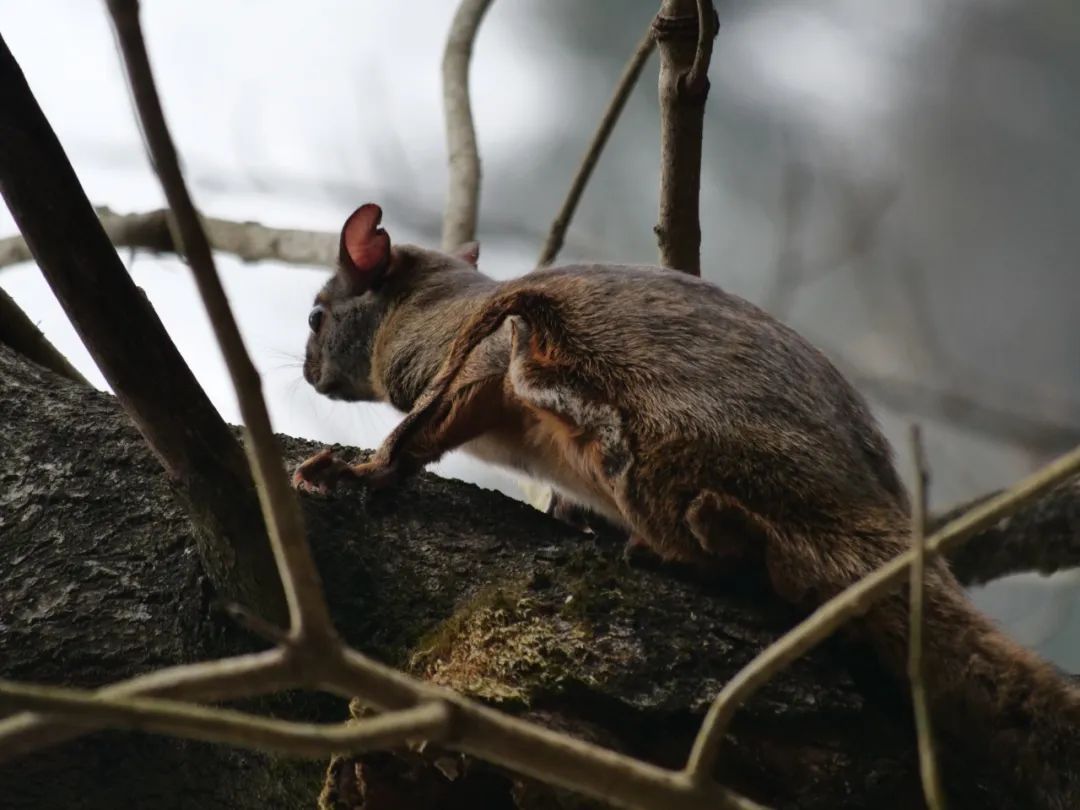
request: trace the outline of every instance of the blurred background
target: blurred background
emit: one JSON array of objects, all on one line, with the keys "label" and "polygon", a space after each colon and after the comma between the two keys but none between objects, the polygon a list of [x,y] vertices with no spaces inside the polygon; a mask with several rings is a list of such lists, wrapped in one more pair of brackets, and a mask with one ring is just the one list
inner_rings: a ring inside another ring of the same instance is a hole
[{"label": "blurred background", "polygon": [[[1005,485],[1080,441],[1080,94],[1080,7],[1072,0],[913,0],[901,3],[842,0],[721,2],[706,121],[701,183],[704,276],[772,311],[818,344],[870,399],[910,481],[907,424],[921,423],[931,468],[931,506],[938,510]],[[379,201],[393,239],[437,245],[446,177],[439,71],[443,42],[455,4],[449,0],[267,0],[240,2],[143,0],[143,22],[158,84],[196,201],[208,215],[331,232],[362,201]],[[622,67],[658,7],[656,0],[495,0],[477,40],[472,72],[473,101],[484,172],[479,231],[482,270],[502,279],[529,271]],[[0,0],[0,27],[94,203],[130,213],[164,205],[131,113],[103,3],[84,0]],[[219,254],[219,268],[265,387],[277,431],[328,441],[374,447],[398,419],[388,407],[338,404],[318,398],[299,377],[308,308],[328,270],[267,263],[247,265]],[[560,261],[584,259],[654,262],[659,140],[655,54],[614,133],[574,220]],[[977,603],[1022,641],[1074,672],[1080,670],[1080,571],[1013,576],[974,591]],[[239,409],[189,273],[176,257],[121,253],[222,414],[236,423]],[[0,283],[95,385],[106,387],[35,266],[0,268]],[[516,480],[452,454],[435,471],[523,497]],[[2,210],[0,237],[16,232],[9,214]]]}]

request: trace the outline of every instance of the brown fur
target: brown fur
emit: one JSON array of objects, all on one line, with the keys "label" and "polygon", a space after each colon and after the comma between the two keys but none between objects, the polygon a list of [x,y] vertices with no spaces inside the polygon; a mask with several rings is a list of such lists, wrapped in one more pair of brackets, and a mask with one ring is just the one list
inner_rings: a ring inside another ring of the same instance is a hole
[{"label": "brown fur", "polygon": [[[309,341],[305,376],[315,385],[356,394],[346,398],[387,400],[408,413],[370,463],[351,468],[325,460],[297,472],[298,486],[318,489],[345,475],[385,485],[457,447],[552,483],[564,497],[602,514],[666,559],[762,558],[776,594],[796,605],[811,609],[903,551],[907,544],[908,503],[886,444],[864,402],[820,352],[760,309],[699,279],[654,268],[599,265],[547,269],[499,284],[452,257],[409,247],[396,249],[381,291],[345,296],[333,280],[323,292],[330,320]],[[1011,642],[973,609],[944,564],[936,561],[928,570],[925,651],[933,714],[948,744],[961,745],[1015,776],[1033,808],[1080,807],[1080,697],[1053,668]],[[899,593],[870,608],[856,626],[898,676],[906,671],[907,599]]]}]

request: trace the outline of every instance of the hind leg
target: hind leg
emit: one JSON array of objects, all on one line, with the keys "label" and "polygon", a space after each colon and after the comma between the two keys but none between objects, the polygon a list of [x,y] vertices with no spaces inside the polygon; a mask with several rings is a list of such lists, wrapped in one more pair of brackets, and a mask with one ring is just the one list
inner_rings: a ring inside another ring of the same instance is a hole
[{"label": "hind leg", "polygon": [[739,561],[747,558],[754,548],[761,550],[768,538],[772,528],[766,519],[750,510],[738,499],[710,490],[703,490],[694,499],[686,511],[684,520],[703,551],[711,557],[723,561]]},{"label": "hind leg", "polygon": [[511,394],[533,418],[529,442],[534,451],[548,458],[547,471],[557,488],[548,513],[581,529],[619,528],[626,525],[614,499],[612,480],[622,473],[630,459],[620,412],[613,406],[605,402],[580,374],[580,367],[570,358],[554,347],[554,342],[522,316],[514,315],[507,318],[510,335],[510,356],[506,378]]},{"label": "hind leg", "polygon": [[[733,496],[713,489],[702,489],[691,496],[670,487],[672,468],[686,469],[688,479],[694,474],[691,462],[680,463],[679,458],[660,451],[632,469],[619,494],[619,504],[635,531],[630,546],[646,546],[663,559],[686,563],[718,573],[731,573],[762,562],[765,549],[773,533],[770,522]],[[665,463],[656,463],[656,459],[665,459]]]}]

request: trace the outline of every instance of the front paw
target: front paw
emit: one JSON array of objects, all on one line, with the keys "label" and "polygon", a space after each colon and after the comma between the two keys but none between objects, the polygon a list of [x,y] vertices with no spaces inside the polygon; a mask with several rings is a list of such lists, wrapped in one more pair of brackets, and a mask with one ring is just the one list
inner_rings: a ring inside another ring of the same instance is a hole
[{"label": "front paw", "polygon": [[351,475],[352,467],[334,456],[331,448],[326,448],[303,462],[296,469],[292,477],[292,486],[301,492],[327,494],[341,481]]},{"label": "front paw", "polygon": [[296,470],[292,478],[292,484],[295,489],[309,493],[327,494],[337,486],[360,486],[371,489],[383,489],[395,485],[400,479],[400,471],[397,465],[374,461],[351,465],[335,457],[331,449],[327,448],[303,462]]}]

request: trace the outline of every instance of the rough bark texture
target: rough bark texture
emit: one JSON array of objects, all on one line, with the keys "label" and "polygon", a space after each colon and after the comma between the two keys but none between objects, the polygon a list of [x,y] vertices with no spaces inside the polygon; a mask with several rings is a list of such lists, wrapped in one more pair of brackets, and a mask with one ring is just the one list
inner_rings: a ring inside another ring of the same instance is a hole
[{"label": "rough bark texture", "polygon": [[[1033,506],[1003,520],[980,535],[976,541],[963,545],[949,560],[958,578],[966,585],[982,584],[1007,575],[1025,572],[1034,572],[1046,575],[1061,570],[1080,567],[1080,479],[1073,479],[1058,487]],[[937,519],[936,524],[940,526],[977,502],[958,507]],[[997,493],[992,493],[979,500],[988,499]]]},{"label": "rough bark texture", "polygon": [[[383,659],[498,704],[665,764],[680,764],[703,711],[722,683],[795,619],[755,587],[710,587],[676,570],[628,567],[621,560],[621,544],[583,537],[521,504],[466,484],[424,475],[395,492],[305,499],[306,519],[337,622],[352,644]],[[160,666],[249,648],[252,642],[222,620],[194,549],[193,532],[163,473],[112,397],[59,379],[0,346],[0,566],[0,676],[92,686]],[[742,711],[727,742],[721,778],[772,806],[806,808],[910,808],[918,802],[919,788],[907,703],[860,647],[837,641],[780,677]],[[6,808],[292,808],[313,806],[323,766],[289,762],[222,748],[114,733],[97,735],[0,767],[0,803]],[[335,762],[325,801],[327,807],[404,808],[564,808],[589,806],[486,768],[430,752],[417,782],[415,755]],[[944,772],[959,806],[1009,807],[988,773],[973,770],[955,756],[961,741],[943,740]],[[347,712],[341,701],[295,695],[255,704],[268,712],[323,720],[339,719]],[[282,437],[287,456],[295,462],[312,451],[312,443]]]}]

